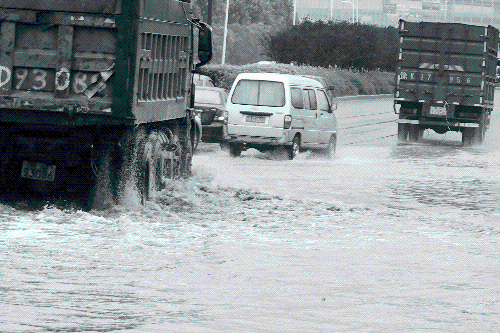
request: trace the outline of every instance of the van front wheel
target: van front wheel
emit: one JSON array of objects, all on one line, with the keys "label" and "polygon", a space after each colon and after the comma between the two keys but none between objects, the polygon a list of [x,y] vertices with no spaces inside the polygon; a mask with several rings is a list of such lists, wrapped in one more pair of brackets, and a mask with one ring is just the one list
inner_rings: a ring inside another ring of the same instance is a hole
[{"label": "van front wheel", "polygon": [[300,138],[297,136],[295,136],[292,142],[292,145],[288,147],[288,156],[289,160],[293,160],[299,153],[300,149]]},{"label": "van front wheel", "polygon": [[334,135],[333,134],[330,138],[328,145],[325,151],[325,154],[330,157],[335,155],[336,151],[336,136]]}]

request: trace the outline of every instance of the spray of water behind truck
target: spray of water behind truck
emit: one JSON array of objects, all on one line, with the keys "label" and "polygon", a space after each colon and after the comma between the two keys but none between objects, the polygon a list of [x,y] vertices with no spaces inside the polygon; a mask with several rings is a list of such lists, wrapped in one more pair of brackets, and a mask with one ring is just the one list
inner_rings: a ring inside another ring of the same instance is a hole
[{"label": "spray of water behind truck", "polygon": [[493,109],[499,37],[499,31],[491,25],[486,27],[455,23],[409,22],[401,20],[399,24],[399,53],[394,101],[396,111],[399,115],[398,126],[398,136],[400,141],[419,141],[425,129],[431,129],[441,134],[451,131],[461,132],[464,146],[481,143],[490,124],[490,116]]},{"label": "spray of water behind truck", "polygon": [[[46,194],[63,191],[82,194],[88,204],[98,206],[110,198],[118,201],[126,186],[132,185],[137,191],[142,201],[148,200],[155,191],[161,190],[167,179],[190,175],[194,130],[192,71],[211,60],[211,30],[208,25],[192,17],[190,1],[162,0],[50,0],[42,1],[20,0],[0,0],[1,33],[0,52],[0,181],[5,192],[20,195],[31,191]],[[198,47],[197,52],[192,52],[196,43]]]}]

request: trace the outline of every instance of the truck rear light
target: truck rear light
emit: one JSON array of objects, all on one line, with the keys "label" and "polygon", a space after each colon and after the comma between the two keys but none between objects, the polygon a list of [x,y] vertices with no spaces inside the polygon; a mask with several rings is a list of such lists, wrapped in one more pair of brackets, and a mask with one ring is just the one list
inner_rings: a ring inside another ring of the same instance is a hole
[{"label": "truck rear light", "polygon": [[291,126],[292,120],[292,116],[290,115],[285,115],[284,120],[284,129],[289,129]]},{"label": "truck rear light", "polygon": [[226,126],[228,123],[228,111],[224,111],[223,114],[223,122]]}]

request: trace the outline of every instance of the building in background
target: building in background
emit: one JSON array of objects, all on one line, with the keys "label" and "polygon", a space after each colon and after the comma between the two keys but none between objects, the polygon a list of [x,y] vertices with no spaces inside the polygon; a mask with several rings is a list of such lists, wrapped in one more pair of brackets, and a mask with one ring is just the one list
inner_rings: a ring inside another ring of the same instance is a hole
[{"label": "building in background", "polygon": [[312,21],[320,20],[325,21],[332,20],[352,21],[385,26],[390,25],[396,26],[400,19],[415,21],[454,22],[481,25],[492,25],[500,29],[500,0],[295,0],[297,17],[297,23],[307,18]]}]

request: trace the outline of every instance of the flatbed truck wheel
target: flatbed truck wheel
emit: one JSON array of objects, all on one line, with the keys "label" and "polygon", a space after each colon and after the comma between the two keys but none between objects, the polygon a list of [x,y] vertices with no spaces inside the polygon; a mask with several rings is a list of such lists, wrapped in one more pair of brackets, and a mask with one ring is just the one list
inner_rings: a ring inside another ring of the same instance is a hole
[{"label": "flatbed truck wheel", "polygon": [[410,142],[418,142],[421,137],[422,130],[421,129],[419,125],[414,124],[410,124],[409,129],[408,137]]},{"label": "flatbed truck wheel", "polygon": [[182,149],[181,154],[181,158],[180,173],[181,177],[186,178],[190,177],[192,173],[192,167],[193,147],[191,141],[191,139],[189,135],[183,135],[180,137],[181,141],[181,145]]},{"label": "flatbed truck wheel", "polygon": [[464,128],[462,132],[462,142],[464,146],[468,146],[477,145],[482,143],[484,139],[484,134],[483,125],[478,126],[480,127],[472,127]]},{"label": "flatbed truck wheel", "polygon": [[142,205],[143,203],[154,198],[155,194],[164,187],[162,175],[162,151],[168,141],[162,132],[153,131],[149,135],[144,144],[143,150],[141,154],[143,158],[141,162],[142,166],[140,170],[141,172],[139,180]]},{"label": "flatbed truck wheel", "polygon": [[114,146],[104,146],[97,150],[95,158],[91,158],[91,162],[92,166],[91,171],[94,175],[90,177],[89,192],[86,199],[87,203],[85,208],[89,210],[93,209],[100,210],[106,209],[110,207],[114,204],[115,190],[114,188],[116,184],[114,184],[115,178],[112,174]]},{"label": "flatbed truck wheel", "polygon": [[409,124],[401,123],[399,123],[398,126],[398,141],[403,142],[407,141],[409,130]]}]

